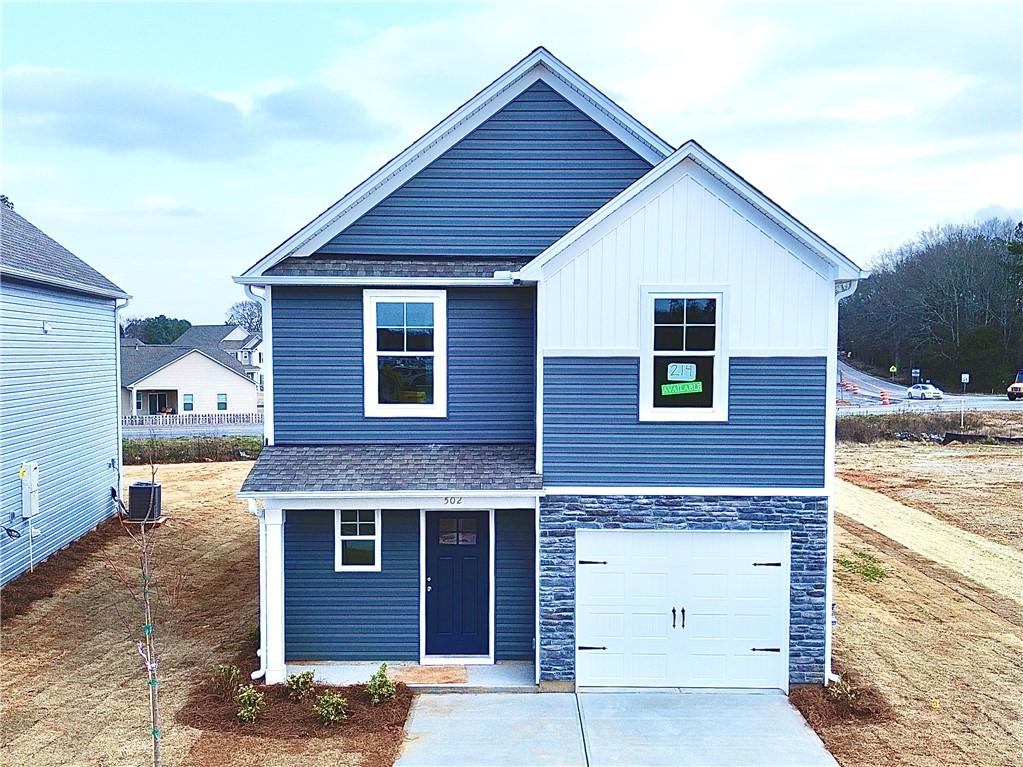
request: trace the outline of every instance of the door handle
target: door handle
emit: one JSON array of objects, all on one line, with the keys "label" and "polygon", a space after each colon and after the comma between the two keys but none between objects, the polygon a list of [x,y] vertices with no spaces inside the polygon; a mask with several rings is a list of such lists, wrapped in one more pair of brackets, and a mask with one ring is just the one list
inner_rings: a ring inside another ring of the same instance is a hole
[{"label": "door handle", "polygon": [[681,610],[681,628],[685,630],[685,619],[686,611],[684,607]]},{"label": "door handle", "polygon": [[676,628],[676,610],[673,606],[671,613],[672,611],[672,629]]}]

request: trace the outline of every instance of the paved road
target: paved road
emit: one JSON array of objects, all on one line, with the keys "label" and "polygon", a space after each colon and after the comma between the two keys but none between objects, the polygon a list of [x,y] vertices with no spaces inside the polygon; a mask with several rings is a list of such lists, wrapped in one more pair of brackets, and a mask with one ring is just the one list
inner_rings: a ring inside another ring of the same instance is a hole
[{"label": "paved road", "polygon": [[[948,392],[943,400],[909,400],[905,395],[905,385],[878,378],[858,370],[839,360],[838,367],[839,381],[853,381],[861,392],[857,395],[838,388],[838,399],[850,402],[850,406],[841,406],[838,411],[839,415],[881,414],[901,410],[917,412],[939,411],[946,412],[958,412],[962,409],[973,411],[1014,411],[1023,412],[1023,399],[1011,403],[1005,395],[959,395]],[[891,399],[891,406],[880,405],[880,390],[887,390]]]}]

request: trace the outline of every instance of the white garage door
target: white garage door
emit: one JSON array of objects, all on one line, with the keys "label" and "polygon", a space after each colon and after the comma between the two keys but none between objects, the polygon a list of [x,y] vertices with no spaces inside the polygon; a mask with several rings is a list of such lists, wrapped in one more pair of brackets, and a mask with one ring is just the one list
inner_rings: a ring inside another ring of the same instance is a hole
[{"label": "white garage door", "polygon": [[789,536],[787,532],[745,532],[578,530],[577,535],[576,627],[577,631],[577,681],[580,686],[787,688],[789,601]]}]

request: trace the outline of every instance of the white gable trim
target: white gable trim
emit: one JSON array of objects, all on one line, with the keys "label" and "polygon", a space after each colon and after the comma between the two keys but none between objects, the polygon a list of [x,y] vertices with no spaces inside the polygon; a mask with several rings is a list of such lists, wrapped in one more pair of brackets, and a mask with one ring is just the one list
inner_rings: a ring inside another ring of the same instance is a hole
[{"label": "white gable trim", "polygon": [[557,257],[566,254],[559,261],[572,258],[583,250],[584,240],[600,225],[673,171],[686,172],[681,166],[688,160],[710,175],[714,181],[739,196],[744,205],[748,205],[767,218],[795,241],[789,248],[819,272],[821,264],[813,262],[820,258],[836,267],[838,280],[856,280],[867,276],[854,262],[821,238],[708,152],[694,141],[689,141],[662,162],[544,251],[513,276],[523,280],[531,281],[540,279],[544,267]]},{"label": "white gable trim", "polygon": [[240,277],[247,283],[287,257],[310,255],[371,209],[382,199],[391,193],[538,80],[542,80],[650,163],[656,164],[672,153],[672,148],[541,46],[531,53],[326,210],[243,273]]},{"label": "white gable trim", "polygon": [[209,355],[198,349],[193,348],[174,358],[163,365],[149,372],[144,376],[130,383],[122,385],[122,388],[144,388],[142,385],[145,381],[157,373],[165,369],[174,365],[193,354],[198,354],[206,358],[215,364],[220,366],[241,378],[253,386],[258,386],[255,382],[242,373],[219,361]]}]

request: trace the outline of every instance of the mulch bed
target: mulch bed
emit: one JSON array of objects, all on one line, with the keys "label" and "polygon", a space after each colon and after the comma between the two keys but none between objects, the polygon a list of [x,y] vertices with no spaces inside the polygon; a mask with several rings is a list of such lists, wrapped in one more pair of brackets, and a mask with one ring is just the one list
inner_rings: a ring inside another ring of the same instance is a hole
[{"label": "mulch bed", "polygon": [[844,687],[812,685],[794,687],[789,694],[789,699],[816,732],[823,737],[827,728],[840,723],[874,724],[889,721],[895,718],[895,711],[876,687],[863,679],[858,674],[840,669],[836,666],[835,670],[842,678],[843,683],[848,683],[852,695],[838,694]]},{"label": "mulch bed", "polygon": [[38,600],[52,597],[61,586],[71,581],[80,567],[96,562],[95,553],[112,541],[127,536],[118,518],[114,517],[102,523],[96,528],[36,565],[32,571],[27,571],[0,589],[0,617],[7,620],[24,613]]},{"label": "mulch bed", "polygon": [[[404,683],[398,683],[396,697],[373,706],[364,685],[338,686],[316,685],[314,691],[301,701],[291,701],[286,685],[256,685],[257,689],[265,694],[265,706],[254,723],[244,724],[237,719],[237,708],[232,695],[216,693],[211,680],[195,685],[188,700],[175,717],[177,723],[209,732],[283,740],[301,738],[342,738],[346,751],[360,754],[365,767],[394,764],[403,742],[405,725],[414,695]],[[348,701],[348,718],[337,725],[326,725],[320,722],[313,709],[315,697],[328,689],[342,694]],[[238,664],[243,668],[243,680],[247,680],[253,666],[250,661]],[[244,652],[245,660],[251,659],[251,653]]]}]

